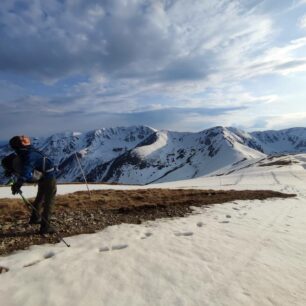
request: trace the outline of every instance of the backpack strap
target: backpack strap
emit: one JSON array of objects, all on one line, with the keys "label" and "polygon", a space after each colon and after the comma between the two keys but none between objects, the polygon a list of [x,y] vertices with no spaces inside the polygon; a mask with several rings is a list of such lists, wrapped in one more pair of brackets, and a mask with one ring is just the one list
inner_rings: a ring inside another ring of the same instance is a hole
[{"label": "backpack strap", "polygon": [[54,166],[49,169],[46,170],[46,162],[48,159],[51,163],[52,164],[53,164],[51,160],[45,156],[42,152],[36,149],[34,150],[39,153],[39,155],[40,153],[43,159],[42,168],[42,172],[45,173],[43,174],[52,172],[56,169],[55,168]]},{"label": "backpack strap", "polygon": [[44,155],[43,160],[43,165],[42,168],[44,174],[45,172],[46,162],[46,158]]}]

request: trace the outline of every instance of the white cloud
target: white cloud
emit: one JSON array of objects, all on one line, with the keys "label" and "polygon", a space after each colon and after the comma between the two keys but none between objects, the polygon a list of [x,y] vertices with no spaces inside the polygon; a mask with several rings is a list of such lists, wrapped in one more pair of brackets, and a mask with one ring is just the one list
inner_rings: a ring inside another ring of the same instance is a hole
[{"label": "white cloud", "polygon": [[[170,56],[154,59],[133,62],[128,66],[129,72],[125,71],[124,66],[116,75],[123,76],[125,80],[110,78],[105,74],[102,88],[94,77],[83,87],[85,96],[100,92],[101,96],[97,95],[91,98],[103,107],[103,100],[114,101],[125,100],[126,104],[132,103],[131,108],[142,106],[135,102],[150,96],[157,92],[163,93],[165,99],[169,98],[176,101],[176,105],[217,106],[232,105],[245,105],[255,103],[262,103],[277,99],[275,94],[257,97],[248,92],[244,89],[234,90],[241,81],[269,74],[285,75],[306,70],[306,58],[296,56],[295,51],[306,46],[306,38],[296,39],[282,46],[274,47],[271,41],[273,36],[272,21],[268,16],[254,12],[244,15],[246,8],[242,7],[236,1],[208,2],[195,1],[186,14],[186,2],[179,1],[170,9],[166,10],[161,1],[149,8],[159,16],[155,20],[161,18],[163,26],[161,32],[167,41],[171,38]],[[203,93],[203,99],[191,97]]]},{"label": "white cloud", "polygon": [[[306,38],[285,39],[279,40],[281,29],[275,29],[274,7],[278,14],[285,6],[275,6],[273,1],[251,1],[229,0],[164,0],[88,1],[82,0],[66,1],[25,1],[3,0],[0,9],[2,26],[0,30],[2,41],[0,48],[0,69],[5,72],[51,84],[55,91],[60,82],[71,76],[83,76],[86,80],[68,87],[66,93],[49,96],[23,92],[23,97],[12,95],[5,101],[7,105],[6,112],[12,112],[16,110],[38,110],[48,113],[63,113],[78,112],[86,115],[100,112],[117,113],[131,113],[143,110],[177,107],[234,107],[258,105],[278,102],[279,96],[271,90],[255,93],[243,85],[246,81],[268,75],[286,76],[306,71],[306,49]],[[221,117],[226,115],[215,117],[222,122],[230,123],[233,117]],[[208,119],[202,114],[195,114],[196,122]],[[263,6],[269,2],[270,9],[265,11]],[[300,24],[304,24],[304,16]]]},{"label": "white cloud", "polygon": [[279,115],[271,116],[267,117],[266,120],[267,123],[266,128],[271,129],[280,129],[292,127],[303,127],[305,126],[306,118],[306,112],[300,112],[298,113],[292,113]]},{"label": "white cloud", "polygon": [[298,22],[298,26],[303,29],[306,29],[306,15],[305,15],[301,17]]},{"label": "white cloud", "polygon": [[[179,74],[182,80],[206,78],[212,70],[231,67],[250,52],[260,48],[271,31],[271,22],[267,16],[248,12],[248,8],[243,6],[239,1],[220,0],[208,1],[150,1],[130,0],[123,2],[117,1],[107,2],[101,6],[98,1],[83,1],[77,0],[63,4],[59,2],[25,2],[26,9],[20,9],[19,1],[4,1],[6,5],[1,6],[4,27],[1,33],[5,42],[0,49],[0,60],[4,68],[34,75],[43,79],[59,79],[74,73],[82,73],[89,74],[99,72],[105,73],[107,77],[124,78],[144,78],[148,80],[176,80]],[[7,52],[14,47],[14,52]]]}]

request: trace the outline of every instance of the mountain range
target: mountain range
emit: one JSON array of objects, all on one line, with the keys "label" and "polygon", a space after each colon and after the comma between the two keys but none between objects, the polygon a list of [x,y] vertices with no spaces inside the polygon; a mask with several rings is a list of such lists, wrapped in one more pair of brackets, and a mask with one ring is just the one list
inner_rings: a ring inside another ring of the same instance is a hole
[{"label": "mountain range", "polygon": [[[58,133],[45,138],[32,138],[33,145],[53,160],[59,169],[58,178],[59,182],[68,182],[83,181],[81,166],[89,182],[112,182],[128,184],[149,184],[155,182],[162,182],[187,179],[213,174],[221,169],[242,161],[262,158],[268,155],[306,153],[306,128],[294,128],[277,131],[246,132],[232,127],[214,127],[198,132],[178,132],[163,130],[158,130],[145,126],[133,126],[128,127],[104,128],[83,133],[75,132]],[[1,145],[0,150],[0,159],[11,152],[8,145]],[[0,171],[0,182],[4,183],[6,179]]]}]

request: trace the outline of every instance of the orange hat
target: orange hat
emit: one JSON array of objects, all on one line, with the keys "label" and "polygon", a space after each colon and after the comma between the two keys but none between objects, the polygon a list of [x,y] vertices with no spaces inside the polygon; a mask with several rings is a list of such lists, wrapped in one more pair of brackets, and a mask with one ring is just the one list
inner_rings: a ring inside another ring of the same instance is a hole
[{"label": "orange hat", "polygon": [[14,137],[10,139],[9,143],[12,148],[15,149],[22,148],[31,145],[31,142],[29,137],[24,135],[20,136],[14,136]]},{"label": "orange hat", "polygon": [[20,135],[21,143],[23,146],[27,146],[31,145],[30,137],[26,136],[27,135],[22,135],[21,137]]}]

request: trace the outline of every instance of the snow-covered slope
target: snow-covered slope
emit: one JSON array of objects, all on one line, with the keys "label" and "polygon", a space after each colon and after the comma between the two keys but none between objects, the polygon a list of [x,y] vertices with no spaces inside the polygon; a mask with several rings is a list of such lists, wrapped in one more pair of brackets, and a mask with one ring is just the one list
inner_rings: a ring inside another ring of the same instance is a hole
[{"label": "snow-covered slope", "polygon": [[267,154],[273,154],[296,153],[301,153],[306,152],[306,128],[294,128],[277,131],[266,131],[247,133],[243,131],[233,128],[228,128],[243,140],[245,144],[256,149],[261,151]]},{"label": "snow-covered slope", "polygon": [[[53,135],[47,138],[34,138],[33,144],[53,159],[60,169],[58,175],[59,181],[64,182],[83,181],[76,155],[80,161],[88,180],[92,182],[106,181],[133,184],[147,184],[155,182],[173,181],[203,176],[242,161],[261,158],[269,154],[306,153],[306,128],[295,128],[286,130],[248,133],[234,128],[215,127],[196,133],[172,132],[164,130],[158,131],[144,126],[124,127],[95,130],[85,133],[68,132]],[[8,147],[4,146],[0,148],[0,159],[10,152]],[[0,183],[6,182],[0,169]]]},{"label": "snow-covered slope", "polygon": [[158,131],[148,139],[134,149],[119,157],[113,162],[104,178],[105,181],[126,182],[134,184],[146,184],[154,182],[172,181],[191,178],[205,175],[243,159],[250,159],[259,158],[266,155],[249,147],[244,145],[238,137],[227,129],[222,127],[217,127],[197,133],[183,133],[164,131]]},{"label": "snow-covered slope", "polygon": [[[252,189],[269,189],[297,194],[295,198],[279,199],[237,201],[195,209],[194,214],[181,218],[164,219],[137,224],[125,224],[109,227],[97,233],[65,238],[72,247],[68,248],[63,244],[34,246],[27,250],[0,257],[0,266],[7,268],[8,272],[0,275],[0,300],[4,306],[22,306],[45,305],[55,306],[73,305],[77,306],[90,305],[120,306],[127,305],[141,306],[170,305],[207,305],[214,306],[241,305],[284,306],[291,305],[302,306],[306,305],[306,266],[305,262],[306,246],[305,242],[306,228],[305,218],[306,212],[306,154],[257,160],[255,164],[245,161],[231,167],[234,172],[220,176],[201,177],[183,181],[154,184],[146,187],[151,188]],[[145,188],[136,186],[119,186],[107,185],[109,189]],[[9,188],[1,187],[3,198],[10,194]],[[286,165],[279,165],[284,158],[294,162]],[[78,190],[81,185],[73,185],[74,190]],[[59,188],[72,188],[65,185]]]}]

